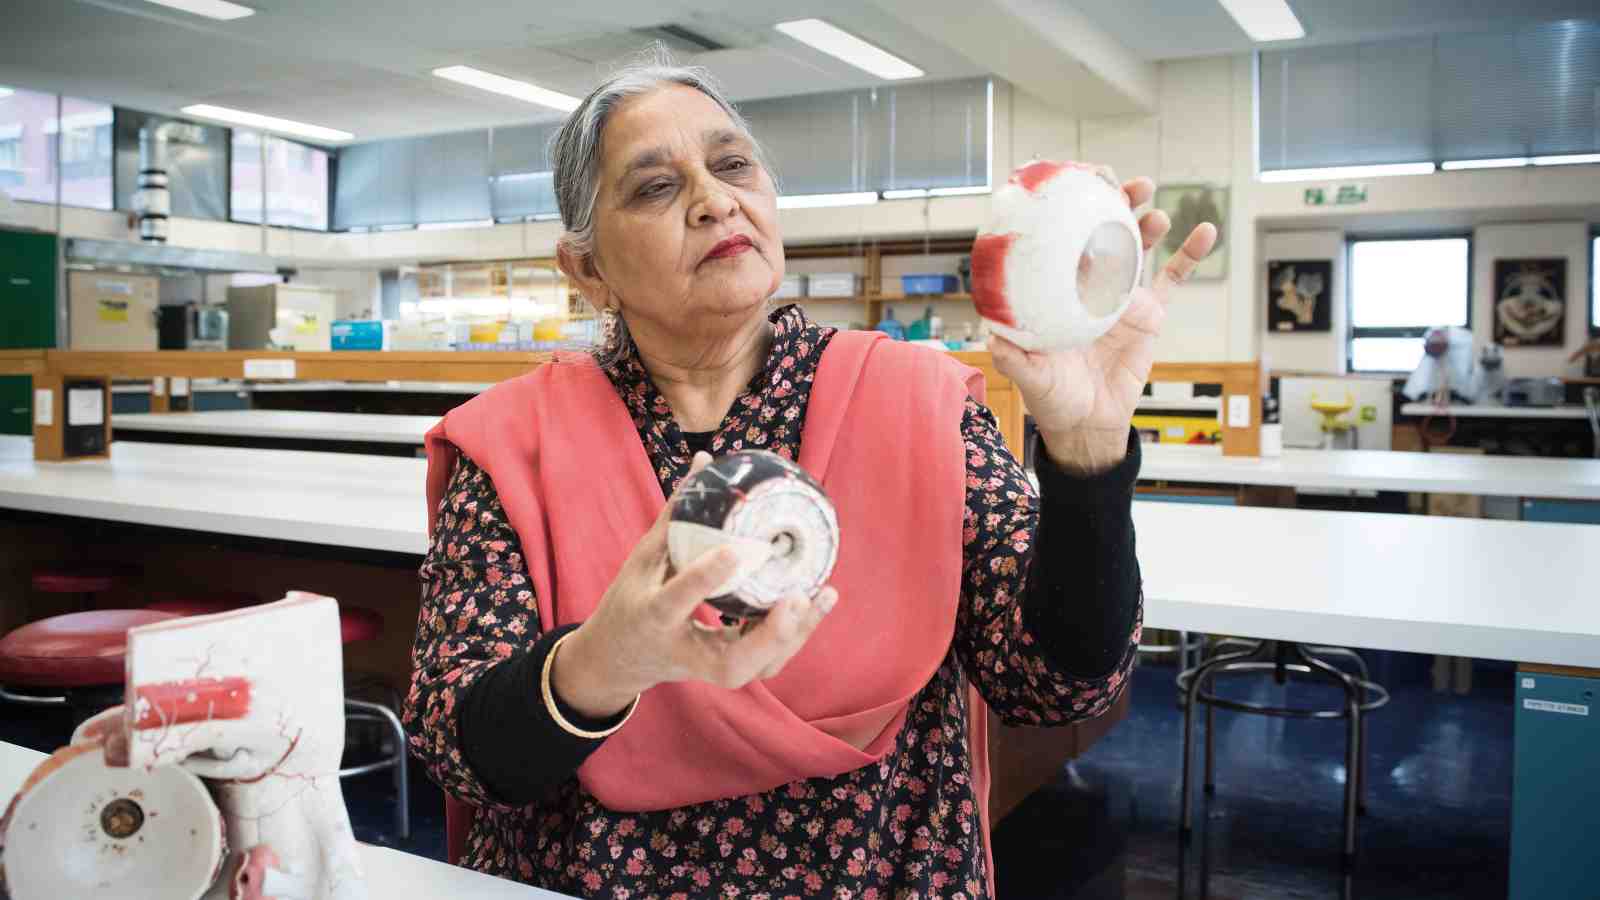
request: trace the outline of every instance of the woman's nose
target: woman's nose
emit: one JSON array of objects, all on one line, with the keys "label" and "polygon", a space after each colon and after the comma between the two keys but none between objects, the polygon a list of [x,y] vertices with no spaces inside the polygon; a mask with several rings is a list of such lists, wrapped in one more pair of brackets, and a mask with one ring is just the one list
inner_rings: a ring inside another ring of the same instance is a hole
[{"label": "woman's nose", "polygon": [[721,221],[729,217],[738,206],[730,192],[715,181],[703,188],[699,198],[691,209],[691,223],[696,224],[708,224]]}]

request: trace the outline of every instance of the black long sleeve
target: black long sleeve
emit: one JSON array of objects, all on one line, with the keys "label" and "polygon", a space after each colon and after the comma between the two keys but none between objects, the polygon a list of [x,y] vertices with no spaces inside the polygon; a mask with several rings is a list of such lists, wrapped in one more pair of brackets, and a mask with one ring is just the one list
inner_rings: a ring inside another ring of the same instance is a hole
[{"label": "black long sleeve", "polygon": [[1040,488],[1040,513],[1032,561],[1023,597],[1023,617],[1029,631],[1059,668],[1082,678],[1101,678],[1117,669],[1128,649],[1128,636],[1138,616],[1141,597],[1141,576],[1136,553],[1131,501],[1141,462],[1138,434],[1131,429],[1126,457],[1112,469],[1097,475],[1082,477],[1067,473],[1053,463],[1041,446],[1035,456]]},{"label": "black long sleeve", "polygon": [[[590,739],[573,735],[558,725],[544,703],[540,686],[543,667],[555,641],[578,626],[568,625],[542,635],[529,649],[518,652],[491,668],[471,686],[464,699],[460,725],[463,754],[496,798],[512,804],[532,802],[572,777],[586,758],[603,744],[603,739]],[[615,726],[622,716],[600,721],[579,714],[552,692],[563,717],[571,724],[584,731],[603,731]]]}]

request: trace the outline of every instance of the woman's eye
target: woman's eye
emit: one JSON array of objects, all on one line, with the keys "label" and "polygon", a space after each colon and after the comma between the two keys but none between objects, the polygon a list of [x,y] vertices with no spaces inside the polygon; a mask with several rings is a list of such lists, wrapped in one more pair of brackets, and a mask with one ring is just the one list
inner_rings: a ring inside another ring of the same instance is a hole
[{"label": "woman's eye", "polygon": [[736,174],[750,168],[750,162],[742,158],[735,157],[724,161],[719,167],[722,172]]},{"label": "woman's eye", "polygon": [[638,196],[642,198],[651,198],[660,196],[666,192],[671,186],[666,182],[652,182],[642,187],[638,192]]}]

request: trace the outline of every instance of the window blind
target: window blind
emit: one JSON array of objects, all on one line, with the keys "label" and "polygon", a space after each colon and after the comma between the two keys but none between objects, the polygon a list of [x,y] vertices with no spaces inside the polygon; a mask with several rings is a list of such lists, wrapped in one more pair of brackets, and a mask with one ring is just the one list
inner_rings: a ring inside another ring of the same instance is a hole
[{"label": "window blind", "polygon": [[1410,162],[1483,159],[1600,152],[1600,20],[1563,20],[1492,32],[1469,32],[1336,46],[1263,51],[1258,54],[1259,159],[1262,170]]}]

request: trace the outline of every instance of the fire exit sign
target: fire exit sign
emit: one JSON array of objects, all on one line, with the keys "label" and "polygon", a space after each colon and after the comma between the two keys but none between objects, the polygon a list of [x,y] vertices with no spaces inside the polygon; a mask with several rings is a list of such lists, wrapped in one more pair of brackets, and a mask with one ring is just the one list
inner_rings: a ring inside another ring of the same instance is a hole
[{"label": "fire exit sign", "polygon": [[1308,206],[1349,205],[1365,203],[1367,199],[1367,187],[1364,183],[1308,188],[1304,190],[1304,204]]}]

